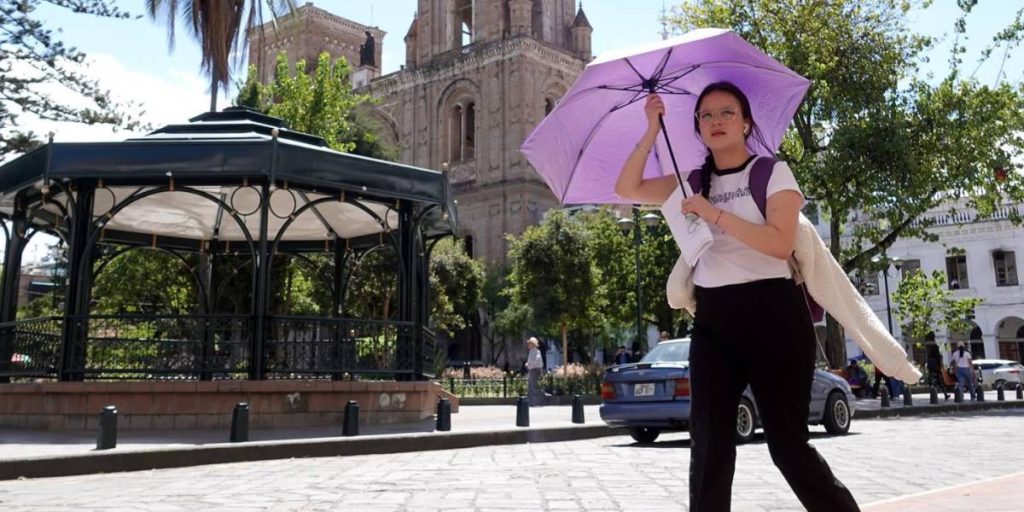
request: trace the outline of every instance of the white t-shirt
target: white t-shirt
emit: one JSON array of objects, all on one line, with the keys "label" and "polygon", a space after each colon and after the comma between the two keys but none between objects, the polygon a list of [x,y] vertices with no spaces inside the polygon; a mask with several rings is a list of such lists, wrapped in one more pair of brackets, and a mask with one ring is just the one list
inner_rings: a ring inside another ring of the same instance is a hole
[{"label": "white t-shirt", "polygon": [[956,348],[953,353],[952,359],[957,368],[970,368],[971,364],[971,357],[970,353],[966,350],[963,351],[963,356],[961,357],[959,348]]},{"label": "white t-shirt", "polygon": [[[774,278],[791,278],[792,273],[787,261],[778,259],[755,250],[716,227],[711,219],[708,224],[712,231],[713,241],[709,249],[701,256],[694,269],[693,279],[694,285],[710,288]],[[755,158],[751,158],[745,165],[738,168],[719,171],[712,175],[709,200],[716,207],[752,223],[765,225],[766,221],[750,194],[749,177]],[[802,193],[788,165],[779,160],[774,167],[767,186],[767,198],[780,191],[793,190]]]}]

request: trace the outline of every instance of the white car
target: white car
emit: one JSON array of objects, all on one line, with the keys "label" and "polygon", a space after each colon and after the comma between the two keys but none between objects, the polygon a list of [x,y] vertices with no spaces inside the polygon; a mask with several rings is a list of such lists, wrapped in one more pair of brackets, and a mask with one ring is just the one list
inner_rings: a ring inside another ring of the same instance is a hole
[{"label": "white car", "polygon": [[1024,383],[1024,365],[1016,361],[1011,360],[993,359],[981,359],[973,361],[975,369],[981,373],[981,381],[983,385],[988,385],[994,388],[1000,384],[1004,384],[1004,388],[1009,389],[1014,387],[1019,383]]}]

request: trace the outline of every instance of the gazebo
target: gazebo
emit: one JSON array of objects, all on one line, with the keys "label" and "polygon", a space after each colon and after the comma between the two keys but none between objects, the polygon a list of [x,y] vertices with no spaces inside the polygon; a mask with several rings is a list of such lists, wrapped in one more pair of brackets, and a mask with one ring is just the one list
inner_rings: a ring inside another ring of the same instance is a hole
[{"label": "gazebo", "polygon": [[[341,378],[345,375],[377,374],[396,380],[420,380],[432,375],[435,339],[428,327],[428,258],[434,242],[455,232],[455,205],[447,178],[440,172],[333,151],[318,137],[288,129],[281,120],[239,107],[195,116],[186,124],[165,126],[143,137],[118,142],[48,143],[0,167],[0,208],[7,240],[0,300],[0,382],[42,378],[65,381],[129,379],[177,379],[198,380],[292,378]],[[153,249],[201,263],[190,270],[202,297],[198,313],[186,315],[90,314],[93,281],[111,258],[138,248]],[[314,317],[272,315],[269,305],[272,255],[302,256],[311,253],[330,253],[334,269],[319,285],[329,288],[334,302],[330,315]],[[68,251],[62,314],[41,318],[17,318],[22,251],[38,232],[60,237]],[[391,318],[371,320],[346,316],[346,260],[383,245],[393,247],[397,255],[397,308]],[[217,257],[247,255],[249,312],[231,315],[211,310],[221,281],[239,276],[213,275]]]}]

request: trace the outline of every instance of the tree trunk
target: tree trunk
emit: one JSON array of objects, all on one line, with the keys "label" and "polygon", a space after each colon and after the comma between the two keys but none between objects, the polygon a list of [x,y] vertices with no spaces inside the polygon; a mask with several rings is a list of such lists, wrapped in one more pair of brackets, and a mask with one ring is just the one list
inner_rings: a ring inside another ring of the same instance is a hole
[{"label": "tree trunk", "polygon": [[563,376],[567,376],[568,354],[567,331],[567,324],[563,323],[561,326],[562,343],[563,353]]},{"label": "tree trunk", "polygon": [[217,77],[211,72],[211,90],[210,88],[211,95],[210,112],[217,112],[217,103],[218,89]]},{"label": "tree trunk", "polygon": [[[840,324],[830,315],[826,315],[826,342],[825,352],[830,368],[842,368],[846,359],[846,353],[845,338]],[[837,216],[833,216],[830,222],[830,251],[838,262],[841,251],[841,245],[840,232],[841,226],[840,221]]]}]

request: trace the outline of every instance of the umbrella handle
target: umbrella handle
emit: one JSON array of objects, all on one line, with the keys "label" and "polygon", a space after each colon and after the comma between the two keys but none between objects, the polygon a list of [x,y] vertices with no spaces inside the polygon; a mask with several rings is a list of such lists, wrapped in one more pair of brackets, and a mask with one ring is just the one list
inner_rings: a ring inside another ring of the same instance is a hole
[{"label": "umbrella handle", "polygon": [[[674,153],[663,118],[663,114],[659,114],[658,121],[668,149],[673,166],[674,171],[684,198],[687,197],[686,191],[683,182]],[[693,222],[697,221],[697,215],[693,213],[688,213],[686,216],[687,220]]]},{"label": "umbrella handle", "polygon": [[684,197],[686,197],[686,193],[676,159],[674,153],[663,118],[663,114],[659,114],[658,119],[662,134],[663,134],[670,156],[674,171],[678,181]]}]

